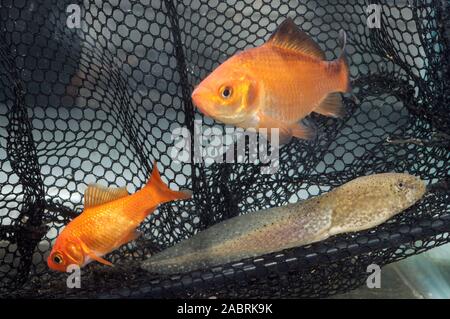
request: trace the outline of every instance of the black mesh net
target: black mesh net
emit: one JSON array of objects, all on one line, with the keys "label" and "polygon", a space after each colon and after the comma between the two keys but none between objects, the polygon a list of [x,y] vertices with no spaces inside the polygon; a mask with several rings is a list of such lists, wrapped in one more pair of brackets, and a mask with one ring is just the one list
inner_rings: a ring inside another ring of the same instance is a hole
[{"label": "black mesh net", "polygon": [[[449,182],[450,163],[449,60],[449,6],[447,1],[364,0],[270,1],[227,0],[195,1],[106,0],[76,1],[1,0],[0,6],[0,296],[57,297],[71,296],[92,297],[144,296],[157,297],[321,297],[353,289],[366,281],[368,264],[383,265],[449,242],[450,217]],[[311,116],[319,131],[319,138],[313,141],[294,140],[280,150],[280,167],[276,175],[260,174],[260,166],[252,163],[216,164],[174,162],[170,156],[171,134],[176,128],[185,127],[192,131],[195,119],[203,120],[203,129],[225,128],[194,110],[190,97],[192,87],[228,57],[240,50],[262,44],[288,15],[319,43],[331,61],[339,53],[338,32],[344,28],[349,36],[348,55],[355,98],[345,97],[346,116],[342,119]],[[337,236],[318,243],[210,269],[172,276],[159,276],[142,271],[138,266],[146,256],[172,245],[215,223],[234,216],[315,196],[359,176],[386,171],[410,172],[433,185],[423,201],[377,228],[354,234]],[[95,182],[110,186],[127,186],[131,194],[147,181],[154,159],[159,163],[163,177],[173,189],[188,188],[194,191],[193,200],[163,205],[141,225],[144,236],[107,256],[115,265],[112,269],[94,262],[82,270],[81,289],[69,289],[66,285],[67,274],[50,272],[45,260],[53,241],[65,225],[83,210],[83,193],[87,184]],[[381,5],[381,28],[368,28],[366,8],[370,4]],[[66,7],[77,3],[81,9],[81,28],[68,28]]]}]

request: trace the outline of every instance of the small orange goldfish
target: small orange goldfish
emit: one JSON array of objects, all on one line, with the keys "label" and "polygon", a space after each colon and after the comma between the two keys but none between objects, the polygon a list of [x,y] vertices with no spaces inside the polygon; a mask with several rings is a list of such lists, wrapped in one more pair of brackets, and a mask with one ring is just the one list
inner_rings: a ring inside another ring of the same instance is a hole
[{"label": "small orange goldfish", "polygon": [[233,56],[223,63],[198,85],[192,94],[193,103],[206,115],[225,123],[245,128],[265,129],[279,128],[280,144],[287,143],[293,135],[298,138],[309,139],[315,136],[315,130],[299,121],[313,112],[328,116],[339,117],[344,114],[340,92],[350,92],[348,65],[345,56],[345,47],[346,37],[345,32],[341,32],[343,46],[341,56],[333,61],[326,61],[324,52],[307,34],[297,28],[291,19],[287,18],[264,45],[248,49]]},{"label": "small orange goldfish", "polygon": [[47,264],[51,269],[64,272],[69,265],[75,264],[81,267],[94,260],[107,265],[113,265],[108,261],[101,257],[140,236],[136,229],[145,218],[156,209],[159,204],[174,200],[188,199],[192,196],[188,191],[171,191],[161,179],[155,162],[153,171],[148,183],[133,195],[129,195],[125,188],[108,188],[97,185],[89,185],[85,193],[85,207],[84,212],[69,223],[58,237],[52,250],[47,260]]}]

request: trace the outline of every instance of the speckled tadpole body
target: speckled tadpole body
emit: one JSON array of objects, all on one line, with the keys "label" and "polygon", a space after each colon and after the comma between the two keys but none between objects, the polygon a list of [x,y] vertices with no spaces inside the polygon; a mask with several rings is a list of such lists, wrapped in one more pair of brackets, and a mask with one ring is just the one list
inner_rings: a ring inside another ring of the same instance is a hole
[{"label": "speckled tadpole body", "polygon": [[150,272],[171,274],[206,268],[226,263],[238,261],[244,258],[257,256],[319,241],[340,233],[353,232],[371,228],[378,225],[416,203],[425,194],[425,184],[419,178],[407,174],[393,173],[383,173],[357,178],[325,194],[298,203],[276,208],[272,208],[235,217],[217,224],[151,257],[142,263],[142,267]]}]

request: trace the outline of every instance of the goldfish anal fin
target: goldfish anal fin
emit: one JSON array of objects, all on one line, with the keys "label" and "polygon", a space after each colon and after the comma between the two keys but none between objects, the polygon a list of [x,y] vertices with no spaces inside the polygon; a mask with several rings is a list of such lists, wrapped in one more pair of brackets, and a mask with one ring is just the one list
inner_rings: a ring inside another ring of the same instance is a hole
[{"label": "goldfish anal fin", "polygon": [[345,110],[342,103],[342,98],[340,93],[335,92],[330,94],[325,97],[325,98],[313,111],[317,113],[321,114],[325,116],[338,117],[344,117],[345,113]]},{"label": "goldfish anal fin", "polygon": [[85,192],[84,199],[85,204],[85,208],[94,206],[106,203],[129,195],[125,187],[121,188],[110,188],[106,187],[96,184],[92,184],[88,186]]},{"label": "goldfish anal fin", "polygon": [[315,138],[317,134],[316,129],[301,122],[300,122],[298,123],[297,123],[291,128],[292,136],[298,138],[307,140],[311,140]]},{"label": "goldfish anal fin", "polygon": [[304,54],[318,58],[321,60],[325,60],[325,54],[318,44],[313,40],[304,32],[297,27],[291,18],[288,18],[282,22],[272,35],[267,42],[267,44],[271,45],[300,52]]}]

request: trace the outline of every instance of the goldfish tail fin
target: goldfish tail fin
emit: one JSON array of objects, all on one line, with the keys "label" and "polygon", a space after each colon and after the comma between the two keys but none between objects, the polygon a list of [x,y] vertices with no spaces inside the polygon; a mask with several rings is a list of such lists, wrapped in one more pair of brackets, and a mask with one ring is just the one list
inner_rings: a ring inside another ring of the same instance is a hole
[{"label": "goldfish tail fin", "polygon": [[160,203],[163,203],[171,201],[178,200],[190,199],[192,196],[192,192],[187,190],[179,191],[174,191],[169,188],[162,180],[155,161],[153,166],[153,170],[150,179],[145,187],[148,188],[151,194],[157,194],[158,198],[160,199]]},{"label": "goldfish tail fin", "polygon": [[347,36],[345,31],[341,30],[339,34],[339,40],[342,48],[340,56],[336,60],[329,62],[329,71],[333,74],[337,76],[337,84],[336,91],[340,92],[347,93],[351,92],[351,87],[349,73],[349,66],[348,61],[346,55],[346,50]]}]

